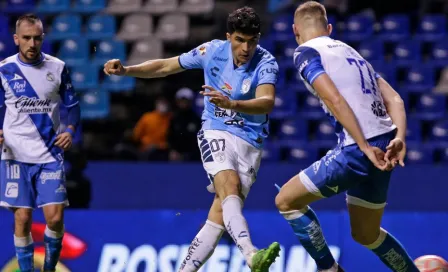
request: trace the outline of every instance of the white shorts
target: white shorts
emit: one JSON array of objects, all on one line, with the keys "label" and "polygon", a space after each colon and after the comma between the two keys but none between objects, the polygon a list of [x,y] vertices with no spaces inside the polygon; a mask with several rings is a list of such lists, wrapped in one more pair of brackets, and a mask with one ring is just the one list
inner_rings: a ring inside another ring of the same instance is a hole
[{"label": "white shorts", "polygon": [[207,188],[210,193],[215,193],[213,185],[213,177],[219,172],[225,170],[233,170],[238,173],[242,187],[242,193],[245,198],[248,194],[253,183],[255,182],[257,173],[260,165],[262,150],[255,147],[239,137],[225,131],[215,130],[201,130],[198,134],[198,143],[201,153],[203,166],[209,177],[211,183]]}]

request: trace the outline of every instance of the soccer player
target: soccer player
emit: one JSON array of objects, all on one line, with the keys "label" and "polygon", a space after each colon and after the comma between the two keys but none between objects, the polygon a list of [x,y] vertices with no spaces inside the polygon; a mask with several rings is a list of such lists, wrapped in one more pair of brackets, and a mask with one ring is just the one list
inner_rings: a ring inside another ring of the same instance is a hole
[{"label": "soccer player", "polygon": [[347,200],[350,217],[351,231],[354,240],[368,248],[375,254],[393,271],[408,272],[418,271],[412,260],[397,239],[386,231],[380,225],[386,201],[391,169],[399,163],[404,166],[405,147],[406,115],[403,101],[399,95],[385,80],[375,73],[371,65],[356,51],[345,43],[329,38],[332,28],[328,23],[324,6],[316,2],[306,2],[298,7],[295,12],[293,29],[298,46],[294,55],[294,64],[311,92],[321,100],[323,109],[330,119],[339,138],[338,145],[325,156],[287,182],[281,189],[276,198],[276,204],[280,212],[291,226],[303,246],[313,258],[321,271],[343,271],[338,265],[330,252],[315,213],[308,205],[315,201],[347,191]]},{"label": "soccer player", "polygon": [[252,271],[267,271],[280,250],[278,243],[274,243],[265,250],[257,250],[252,243],[246,221],[242,213],[243,203],[255,179],[260,163],[263,143],[268,135],[268,113],[273,109],[275,94],[275,86],[278,74],[278,66],[274,57],[267,51],[258,45],[260,34],[260,18],[251,7],[243,7],[230,14],[227,21],[227,41],[215,40],[203,44],[187,53],[169,59],[151,60],[135,66],[123,67],[119,60],[108,61],[104,67],[104,73],[145,78],[161,77],[191,69],[203,69],[205,79],[204,92],[205,109],[202,117],[203,123],[198,135],[198,143],[201,151],[203,164],[211,182],[207,189],[211,192],[216,192],[206,223],[193,241],[180,271],[197,271],[212,254],[225,228],[240,249]]},{"label": "soccer player", "polygon": [[[12,210],[15,218],[14,241],[20,270],[24,272],[34,271],[34,262],[33,258],[34,248],[31,234],[32,212],[35,207],[42,207],[47,225],[44,237],[45,252],[46,254],[43,271],[55,271],[61,250],[64,232],[63,215],[64,206],[68,205],[63,164],[63,150],[70,148],[73,136],[80,118],[80,109],[64,62],[41,52],[44,35],[42,21],[34,15],[28,14],[20,17],[16,23],[15,43],[19,48],[19,53],[0,62],[0,141],[3,145],[1,151],[0,188],[0,205]],[[68,126],[64,131],[60,131],[60,122],[59,109],[60,103],[64,103],[68,110]]]}]

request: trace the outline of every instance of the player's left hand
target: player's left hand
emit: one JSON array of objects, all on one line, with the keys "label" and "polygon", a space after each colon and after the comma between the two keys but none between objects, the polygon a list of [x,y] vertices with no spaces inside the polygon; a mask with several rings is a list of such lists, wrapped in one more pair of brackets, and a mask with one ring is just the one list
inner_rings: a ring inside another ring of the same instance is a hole
[{"label": "player's left hand", "polygon": [[374,165],[374,166],[383,171],[390,171],[392,168],[391,163],[386,161],[384,158],[385,158],[385,154],[380,148],[371,146],[369,144],[363,151],[362,149],[363,152],[369,159]]},{"label": "player's left hand", "polygon": [[208,91],[202,91],[199,93],[210,98],[209,101],[219,107],[225,109],[233,109],[234,101],[231,100],[226,96],[219,92],[215,89],[212,87],[208,85],[205,85],[201,86],[205,89],[210,90]]},{"label": "player's left hand", "polygon": [[397,166],[397,164],[398,164],[403,167],[405,166],[404,161],[404,160],[406,153],[406,145],[404,141],[399,138],[394,138],[389,144],[386,148],[387,150],[384,159],[392,164],[393,167]]},{"label": "player's left hand", "polygon": [[70,133],[69,132],[65,132],[58,135],[57,134],[55,145],[61,148],[65,151],[69,149],[72,145],[72,137]]}]

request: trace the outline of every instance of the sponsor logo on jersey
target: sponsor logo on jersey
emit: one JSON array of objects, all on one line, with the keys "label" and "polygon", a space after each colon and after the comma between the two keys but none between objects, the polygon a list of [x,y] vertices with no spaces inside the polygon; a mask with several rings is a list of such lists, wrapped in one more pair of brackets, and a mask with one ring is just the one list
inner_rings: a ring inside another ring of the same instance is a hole
[{"label": "sponsor logo on jersey", "polygon": [[17,99],[17,100],[15,104],[16,109],[18,109],[18,113],[26,113],[30,114],[37,113],[46,113],[51,112],[52,108],[51,107],[51,99],[41,99],[33,97],[22,96]]},{"label": "sponsor logo on jersey", "polygon": [[49,180],[60,180],[62,177],[62,170],[57,170],[59,171],[49,172],[42,172],[40,176],[41,182],[43,184],[44,184]]},{"label": "sponsor logo on jersey", "polygon": [[206,48],[207,47],[203,46],[199,48],[200,55],[205,55],[206,53]]},{"label": "sponsor logo on jersey", "polygon": [[18,82],[20,81],[15,81],[12,86],[13,89],[15,93],[21,93],[25,92],[26,87],[27,83],[26,81]]},{"label": "sponsor logo on jersey", "polygon": [[223,83],[225,84],[221,87],[221,90],[225,91],[226,93],[230,93],[232,89],[233,89],[231,85],[227,83]]},{"label": "sponsor logo on jersey", "polygon": [[212,60],[223,62],[227,62],[228,60],[228,58],[222,58],[218,56],[216,56],[212,58],[214,59]]},{"label": "sponsor logo on jersey", "polygon": [[19,80],[23,80],[23,77],[17,74],[14,74],[14,77],[9,81]]}]

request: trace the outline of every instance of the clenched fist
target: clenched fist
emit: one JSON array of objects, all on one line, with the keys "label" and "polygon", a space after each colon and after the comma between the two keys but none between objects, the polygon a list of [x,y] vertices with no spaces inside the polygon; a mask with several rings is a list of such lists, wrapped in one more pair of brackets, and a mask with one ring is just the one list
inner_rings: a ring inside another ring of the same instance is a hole
[{"label": "clenched fist", "polygon": [[125,67],[124,67],[119,59],[113,59],[108,61],[104,64],[104,68],[103,70],[106,75],[116,75],[120,76],[125,75],[126,71]]}]

